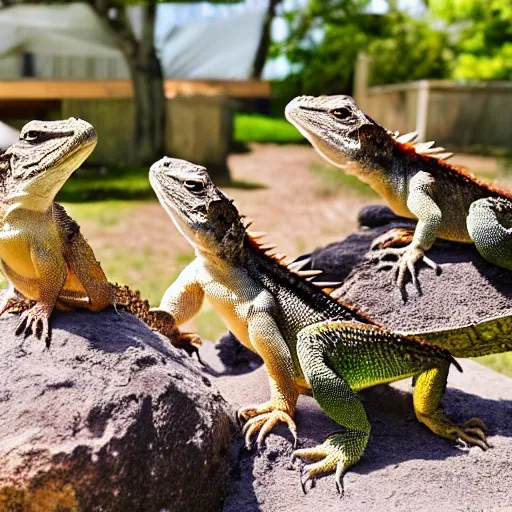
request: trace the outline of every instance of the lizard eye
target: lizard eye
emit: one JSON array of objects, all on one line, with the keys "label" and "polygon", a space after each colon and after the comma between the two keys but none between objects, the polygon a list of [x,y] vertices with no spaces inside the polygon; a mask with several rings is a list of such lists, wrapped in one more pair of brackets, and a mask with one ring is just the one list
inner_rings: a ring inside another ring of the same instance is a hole
[{"label": "lizard eye", "polygon": [[186,180],[184,183],[185,187],[189,190],[194,193],[201,193],[204,189],[205,185],[202,181],[190,180]]},{"label": "lizard eye", "polygon": [[331,110],[330,113],[332,116],[339,120],[345,120],[352,116],[350,109],[349,109],[345,107],[341,107],[341,108]]},{"label": "lizard eye", "polygon": [[28,131],[24,136],[24,140],[29,141],[27,142],[32,142],[36,141],[39,137],[39,132],[35,131],[31,130],[33,131]]}]

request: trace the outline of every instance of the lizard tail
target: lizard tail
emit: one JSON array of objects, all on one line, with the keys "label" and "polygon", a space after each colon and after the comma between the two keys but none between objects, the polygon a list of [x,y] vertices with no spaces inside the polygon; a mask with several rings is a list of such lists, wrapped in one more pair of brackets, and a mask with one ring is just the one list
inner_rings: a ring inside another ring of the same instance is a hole
[{"label": "lizard tail", "polygon": [[132,290],[129,286],[113,283],[115,297],[114,302],[114,306],[122,309],[132,314],[142,321],[152,329],[157,331],[168,338],[173,346],[184,350],[190,355],[195,353],[201,363],[198,348],[201,344],[201,340],[197,335],[190,333],[181,333],[172,314],[163,310],[151,308],[148,300],[142,298],[139,290]]},{"label": "lizard tail", "polygon": [[179,332],[174,319],[170,313],[158,310],[152,311],[148,300],[142,298],[139,290],[132,290],[128,285],[120,285],[114,282],[115,297],[114,304],[116,308],[120,308],[132,314],[145,323],[151,328],[163,334],[172,340]]}]

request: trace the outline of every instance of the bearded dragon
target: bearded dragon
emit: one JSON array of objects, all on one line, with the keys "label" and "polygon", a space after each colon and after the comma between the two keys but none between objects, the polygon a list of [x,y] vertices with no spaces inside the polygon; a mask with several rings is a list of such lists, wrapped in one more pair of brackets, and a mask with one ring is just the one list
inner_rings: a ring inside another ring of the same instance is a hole
[{"label": "bearded dragon", "polygon": [[99,311],[109,306],[120,306],[137,316],[149,325],[166,335],[176,344],[192,352],[199,338],[179,332],[171,317],[150,310],[148,302],[141,299],[140,294],[124,286],[109,283],[89,244],[80,232],[80,227],[54,199],[57,193],[69,177],[91,153],[97,142],[97,135],[92,125],[80,119],[71,118],[63,121],[32,121],[21,130],[19,141],[7,149],[0,157],[0,269],[10,285],[0,301],[0,314],[22,312],[16,333],[28,335],[32,332],[48,343],[50,338],[49,318],[54,309],[67,310],[83,309]]},{"label": "bearded dragon", "polygon": [[[199,311],[206,297],[228,327],[244,345],[261,356],[265,364],[270,386],[270,400],[265,403],[246,406],[238,411],[239,418],[246,421],[244,428],[246,444],[249,448],[256,433],[258,447],[278,421],[286,423],[296,440],[296,428],[293,418],[299,393],[312,393],[321,408],[334,420],[345,428],[345,432],[332,434],[319,446],[294,451],[293,458],[318,460],[303,467],[302,487],[322,473],[336,471],[337,489],[342,492],[342,474],[363,455],[370,433],[370,425],[356,391],[367,387],[415,376],[414,407],[417,418],[436,434],[452,440],[460,439],[471,445],[487,448],[485,426],[479,418],[472,418],[459,427],[445,416],[440,406],[450,365],[458,366],[448,350],[427,342],[419,336],[394,333],[380,326],[357,310],[336,300],[310,281],[319,271],[300,271],[307,262],[285,265],[284,255],[270,253],[275,247],[259,243],[261,234],[249,232],[233,203],[212,182],[205,168],[185,161],[165,157],[150,168],[150,181],[160,202],[181,233],[194,248],[196,256],[165,293],[158,309],[170,313],[178,326],[189,320]],[[484,325],[481,331],[450,330],[445,337],[442,332],[430,333],[447,347],[461,345],[460,354],[469,353],[479,335],[485,340],[494,337],[493,351],[512,350],[510,336],[500,338],[498,333],[512,328],[509,318]],[[331,286],[335,283],[321,283],[321,286]]]},{"label": "bearded dragon", "polygon": [[[452,155],[433,146],[433,142],[412,144],[417,134],[399,135],[388,131],[358,109],[351,97],[340,95],[315,97],[307,96],[297,97],[288,104],[285,111],[287,119],[294,124],[320,154],[332,164],[355,176],[378,192],[397,215],[418,220],[416,230],[393,230],[374,241],[373,247],[385,247],[369,256],[374,260],[390,256],[398,258],[394,268],[399,288],[403,289],[406,272],[410,272],[413,282],[418,286],[415,264],[421,260],[437,271],[440,267],[424,254],[434,243],[437,237],[458,242],[473,243],[483,258],[505,269],[512,270],[512,193],[483,183],[465,169],[443,161]],[[380,268],[389,267],[389,262],[381,262]]]}]

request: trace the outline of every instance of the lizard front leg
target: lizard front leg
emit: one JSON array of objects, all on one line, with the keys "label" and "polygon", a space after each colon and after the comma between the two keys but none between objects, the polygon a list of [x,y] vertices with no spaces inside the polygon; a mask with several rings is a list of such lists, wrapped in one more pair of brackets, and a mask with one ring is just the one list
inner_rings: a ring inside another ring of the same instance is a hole
[{"label": "lizard front leg", "polygon": [[[82,235],[80,233],[70,241],[65,253],[65,258],[70,269],[76,276],[82,285],[87,295],[86,300],[82,305],[78,301],[78,305],[92,311],[100,311],[109,306],[114,304],[115,294],[114,288],[108,281],[99,262],[96,259],[93,250]],[[74,298],[69,298],[73,302]]]},{"label": "lizard front leg", "polygon": [[256,311],[251,314],[248,320],[249,339],[255,351],[261,356],[264,361],[269,381],[271,394],[270,400],[262,404],[244,407],[238,411],[238,419],[247,420],[244,426],[245,439],[247,448],[250,449],[252,443],[250,438],[258,431],[257,446],[261,448],[265,437],[277,423],[282,422],[287,424],[296,442],[297,438],[295,423],[293,419],[298,395],[295,384],[293,363],[289,348],[271,314],[264,311]]},{"label": "lizard front leg", "polygon": [[199,359],[198,348],[202,342],[198,334],[181,332],[178,327],[195,316],[199,312],[204,300],[204,290],[197,277],[200,270],[200,264],[195,260],[184,269],[176,280],[166,291],[158,308],[151,308],[149,312],[150,318],[148,323],[170,338],[172,343],[175,347],[183,349],[189,354],[196,353]]},{"label": "lizard front leg", "polygon": [[45,245],[36,245],[31,247],[31,257],[34,267],[37,281],[39,285],[39,296],[34,306],[22,313],[16,331],[16,335],[33,333],[38,337],[48,343],[49,339],[49,318],[55,307],[59,295],[66,279],[67,273],[67,266],[60,252],[54,250],[50,247]]},{"label": "lizard front leg", "polygon": [[[113,304],[115,297],[114,287],[109,283],[87,240],[81,234],[79,225],[68,215],[64,207],[57,203],[53,203],[52,214],[59,231],[64,257],[69,269],[68,281],[57,305],[61,309],[67,309],[84,308],[93,311],[100,311]],[[79,283],[74,281],[75,276]]]},{"label": "lizard front leg", "polygon": [[467,226],[470,236],[479,252],[485,259],[494,264],[507,269],[512,270],[512,200],[498,197],[491,197],[478,200],[471,204],[467,220]]},{"label": "lizard front leg", "polygon": [[411,177],[407,200],[407,208],[419,219],[411,243],[404,248],[385,248],[369,254],[370,259],[381,259],[387,256],[396,256],[398,261],[394,264],[386,261],[381,262],[378,268],[386,268],[393,267],[396,275],[397,285],[403,292],[407,270],[411,275],[414,285],[420,290],[416,275],[415,264],[421,260],[435,270],[439,270],[438,265],[424,255],[425,251],[431,248],[437,237],[438,229],[442,219],[442,214],[440,209],[433,198],[433,194],[435,186],[435,180],[428,172],[420,171]]}]

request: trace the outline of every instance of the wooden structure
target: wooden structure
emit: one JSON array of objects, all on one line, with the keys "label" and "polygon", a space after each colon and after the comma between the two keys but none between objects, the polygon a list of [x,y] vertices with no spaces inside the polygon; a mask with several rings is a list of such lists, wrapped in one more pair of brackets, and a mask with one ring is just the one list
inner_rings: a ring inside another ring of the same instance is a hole
[{"label": "wooden structure", "polygon": [[[88,162],[100,164],[129,164],[133,154],[134,141],[132,136],[134,113],[132,84],[130,80],[96,81],[65,81],[23,80],[23,81],[0,81],[0,119],[16,126],[20,126],[29,119],[58,119],[72,117],[80,117],[93,124],[98,132],[99,143]],[[234,100],[270,96],[270,83],[261,81],[213,81],[165,80],[164,85],[167,100],[166,147],[167,154],[212,167],[220,168],[225,167],[232,135]]]},{"label": "wooden structure", "polygon": [[355,75],[354,94],[357,105],[386,128],[403,133],[418,130],[421,140],[435,140],[438,145],[461,149],[482,146],[512,148],[512,81],[461,83],[445,80],[424,80],[405,83],[371,87],[367,87],[370,63],[364,55],[359,57]]}]

